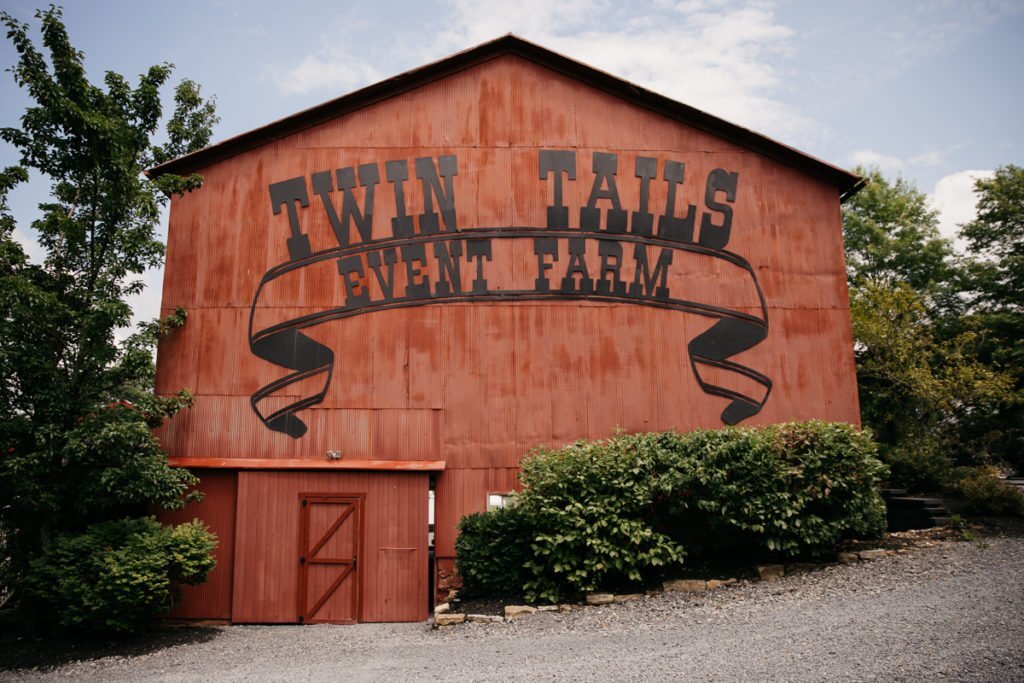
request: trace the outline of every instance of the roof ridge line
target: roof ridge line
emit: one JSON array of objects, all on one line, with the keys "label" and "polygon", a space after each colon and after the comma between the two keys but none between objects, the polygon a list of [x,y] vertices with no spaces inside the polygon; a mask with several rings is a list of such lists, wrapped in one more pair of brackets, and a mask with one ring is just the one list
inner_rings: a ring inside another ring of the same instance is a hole
[{"label": "roof ridge line", "polygon": [[169,173],[188,173],[336,118],[507,54],[515,55],[641,107],[712,134],[790,166],[837,187],[843,201],[864,186],[864,179],[859,176],[750,129],[705,112],[599,69],[536,44],[512,33],[504,35],[390,77],[153,167],[144,171],[149,178]]}]

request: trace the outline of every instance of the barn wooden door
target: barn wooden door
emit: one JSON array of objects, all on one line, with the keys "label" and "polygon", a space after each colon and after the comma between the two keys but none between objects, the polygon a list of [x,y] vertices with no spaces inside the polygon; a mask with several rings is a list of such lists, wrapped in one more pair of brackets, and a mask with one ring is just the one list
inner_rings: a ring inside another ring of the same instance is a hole
[{"label": "barn wooden door", "polygon": [[362,500],[360,496],[344,495],[300,494],[301,514],[298,585],[298,623],[356,623],[359,618],[360,591],[359,568],[362,533]]}]

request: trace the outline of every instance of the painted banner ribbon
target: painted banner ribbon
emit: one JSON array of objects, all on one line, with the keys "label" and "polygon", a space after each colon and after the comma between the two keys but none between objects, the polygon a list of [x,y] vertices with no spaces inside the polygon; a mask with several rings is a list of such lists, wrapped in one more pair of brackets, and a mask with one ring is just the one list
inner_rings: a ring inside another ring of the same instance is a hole
[{"label": "painted banner ribbon", "polygon": [[[308,429],[297,413],[325,400],[335,368],[335,352],[301,331],[321,323],[393,308],[460,302],[505,302],[550,300],[578,300],[636,304],[712,317],[716,322],[689,342],[687,349],[696,380],[703,392],[730,400],[720,417],[725,424],[735,424],[759,412],[771,390],[770,378],[730,358],[762,342],[768,334],[767,310],[762,290],[748,261],[732,252],[652,237],[617,233],[507,227],[446,232],[365,242],[356,246],[300,254],[265,273],[253,298],[249,327],[249,347],[254,355],[292,372],[258,390],[251,397],[252,408],[268,428],[299,439]],[[280,302],[295,302],[304,282],[337,283],[341,285],[316,287],[314,296],[307,296],[302,314]],[[524,254],[536,259],[536,268],[497,269],[493,263]],[[556,262],[565,277],[554,277]]]}]

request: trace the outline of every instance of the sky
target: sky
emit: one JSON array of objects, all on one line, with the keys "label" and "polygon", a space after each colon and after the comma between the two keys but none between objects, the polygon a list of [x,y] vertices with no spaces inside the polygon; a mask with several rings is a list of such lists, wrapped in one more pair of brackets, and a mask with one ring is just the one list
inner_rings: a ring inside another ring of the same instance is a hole
[{"label": "sky", "polygon": [[[973,181],[1008,163],[1024,164],[1024,0],[566,0],[430,0],[357,2],[234,0],[146,2],[135,0],[64,0],[64,18],[73,44],[85,54],[87,71],[96,82],[109,69],[133,78],[155,63],[172,62],[176,79],[188,77],[201,84],[205,95],[215,95],[221,121],[213,133],[216,142],[509,32],[770,137],[840,167],[875,166],[891,179],[901,175],[928,195],[947,237],[974,215]],[[19,222],[18,236],[36,258],[40,253],[29,226],[47,185],[36,181],[12,193],[11,206]],[[6,73],[0,75],[0,126],[15,126],[29,101]],[[137,320],[157,316],[162,270],[146,273],[148,289],[134,301]],[[0,8],[28,23],[43,0],[0,0]],[[15,64],[16,54],[7,40],[0,44],[0,68]],[[0,165],[17,162],[13,149],[0,142]]]}]

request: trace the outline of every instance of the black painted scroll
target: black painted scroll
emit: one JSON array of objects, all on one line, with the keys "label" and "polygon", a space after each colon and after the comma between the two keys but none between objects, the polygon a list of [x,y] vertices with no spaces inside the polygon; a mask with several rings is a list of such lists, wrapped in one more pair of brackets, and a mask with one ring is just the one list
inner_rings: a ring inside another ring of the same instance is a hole
[{"label": "black painted scroll", "polygon": [[[390,238],[311,253],[303,251],[265,274],[254,296],[250,317],[249,344],[254,355],[292,372],[252,394],[251,405],[266,427],[298,439],[307,431],[298,413],[324,400],[335,368],[335,353],[301,331],[326,322],[381,310],[453,302],[577,300],[629,303],[685,312],[715,319],[716,323],[688,343],[687,349],[694,374],[703,392],[730,400],[720,419],[733,425],[759,412],[773,385],[768,377],[731,359],[767,338],[768,322],[764,297],[751,266],[744,258],[724,250],[641,235],[508,227]],[[264,304],[276,288],[288,288],[290,279],[300,277],[316,268],[341,279],[346,293],[344,306],[326,308],[293,318],[277,319],[278,309]],[[492,260],[492,245],[501,240],[531,240],[538,262],[537,277],[527,289],[490,289],[485,265]],[[720,285],[742,291],[757,313],[712,304],[713,295],[694,290],[673,296],[666,284],[664,269],[674,262],[677,266],[688,264],[697,272],[710,263],[727,275]],[[621,282],[608,264],[627,257],[631,246],[638,271],[633,282]],[[705,376],[723,373],[747,379],[760,388],[754,392],[727,388]],[[590,278],[582,255],[588,247],[601,257],[601,272]],[[558,260],[559,239],[569,246],[562,254],[566,278],[549,277],[553,260]],[[421,271],[428,258],[437,258],[438,269],[434,283]],[[404,268],[405,291],[395,291],[395,269]],[[463,281],[456,262],[463,258],[473,276]],[[294,399],[299,382],[305,388],[314,383],[316,390]],[[372,278],[380,285],[375,299],[365,285]],[[293,398],[277,401],[278,407],[268,408],[271,398],[289,393]]]}]

